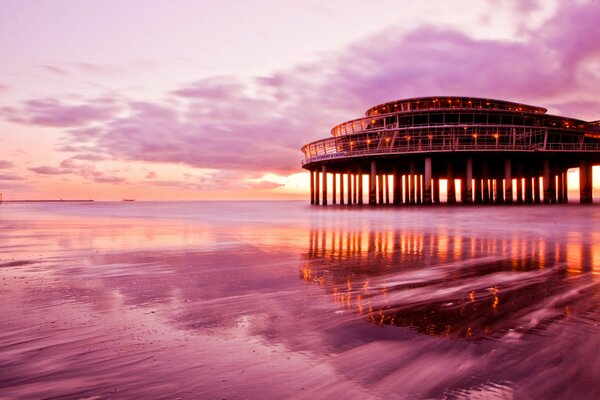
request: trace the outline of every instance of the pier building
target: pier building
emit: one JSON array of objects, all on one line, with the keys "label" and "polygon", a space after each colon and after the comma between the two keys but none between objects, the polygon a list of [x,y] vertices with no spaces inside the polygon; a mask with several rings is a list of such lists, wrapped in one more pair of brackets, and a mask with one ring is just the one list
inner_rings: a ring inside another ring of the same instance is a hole
[{"label": "pier building", "polygon": [[309,143],[301,148],[304,155],[302,166],[310,172],[310,188],[311,204],[429,204],[441,202],[440,182],[446,180],[446,203],[507,204],[568,203],[567,169],[579,168],[580,203],[592,203],[592,165],[600,165],[600,121],[588,121],[548,114],[546,108],[501,100],[467,97],[422,97],[394,101],[378,105],[367,110],[364,117],[348,121],[333,127],[330,137]]}]

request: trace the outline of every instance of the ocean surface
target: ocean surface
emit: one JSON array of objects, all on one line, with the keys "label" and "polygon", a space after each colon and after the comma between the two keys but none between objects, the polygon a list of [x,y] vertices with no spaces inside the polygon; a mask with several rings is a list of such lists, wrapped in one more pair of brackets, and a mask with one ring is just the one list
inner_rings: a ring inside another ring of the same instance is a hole
[{"label": "ocean surface", "polygon": [[305,202],[139,202],[0,204],[0,399],[448,399],[600,399],[600,206],[561,205],[386,208],[312,207]]}]

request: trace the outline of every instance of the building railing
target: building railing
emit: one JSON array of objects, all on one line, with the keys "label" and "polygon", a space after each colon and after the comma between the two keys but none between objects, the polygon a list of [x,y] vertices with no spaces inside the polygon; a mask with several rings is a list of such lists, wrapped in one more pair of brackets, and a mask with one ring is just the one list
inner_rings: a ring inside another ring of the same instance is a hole
[{"label": "building railing", "polygon": [[303,166],[309,163],[332,159],[348,158],[364,156],[390,155],[393,154],[411,154],[437,152],[458,152],[481,151],[500,151],[523,152],[545,151],[558,152],[564,151],[577,152],[600,152],[600,143],[545,143],[532,143],[531,145],[507,144],[461,144],[451,143],[449,144],[419,143],[384,148],[378,148],[358,150],[350,150],[334,151],[309,157],[302,160]]}]

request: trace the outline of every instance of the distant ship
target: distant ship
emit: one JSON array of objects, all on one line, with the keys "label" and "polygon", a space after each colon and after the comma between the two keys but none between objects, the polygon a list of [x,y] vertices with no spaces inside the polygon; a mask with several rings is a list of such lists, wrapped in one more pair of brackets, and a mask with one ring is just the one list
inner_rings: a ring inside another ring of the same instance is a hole
[{"label": "distant ship", "polygon": [[125,198],[123,199],[122,200],[122,201],[131,202],[136,201],[136,199],[129,198]]}]

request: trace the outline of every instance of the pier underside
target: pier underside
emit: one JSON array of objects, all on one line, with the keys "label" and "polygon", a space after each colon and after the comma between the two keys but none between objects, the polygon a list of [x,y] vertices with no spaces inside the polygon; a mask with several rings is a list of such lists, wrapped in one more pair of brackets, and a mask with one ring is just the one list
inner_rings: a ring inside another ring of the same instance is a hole
[{"label": "pier underside", "polygon": [[[587,152],[459,152],[406,154],[341,158],[308,163],[303,166],[310,171],[311,204],[317,205],[340,204],[363,204],[378,205],[383,204],[406,205],[435,204],[444,202],[448,204],[535,204],[568,203],[567,169],[579,168],[579,202],[592,204],[592,165],[600,165],[600,154]],[[446,190],[439,190],[445,184]]]}]

